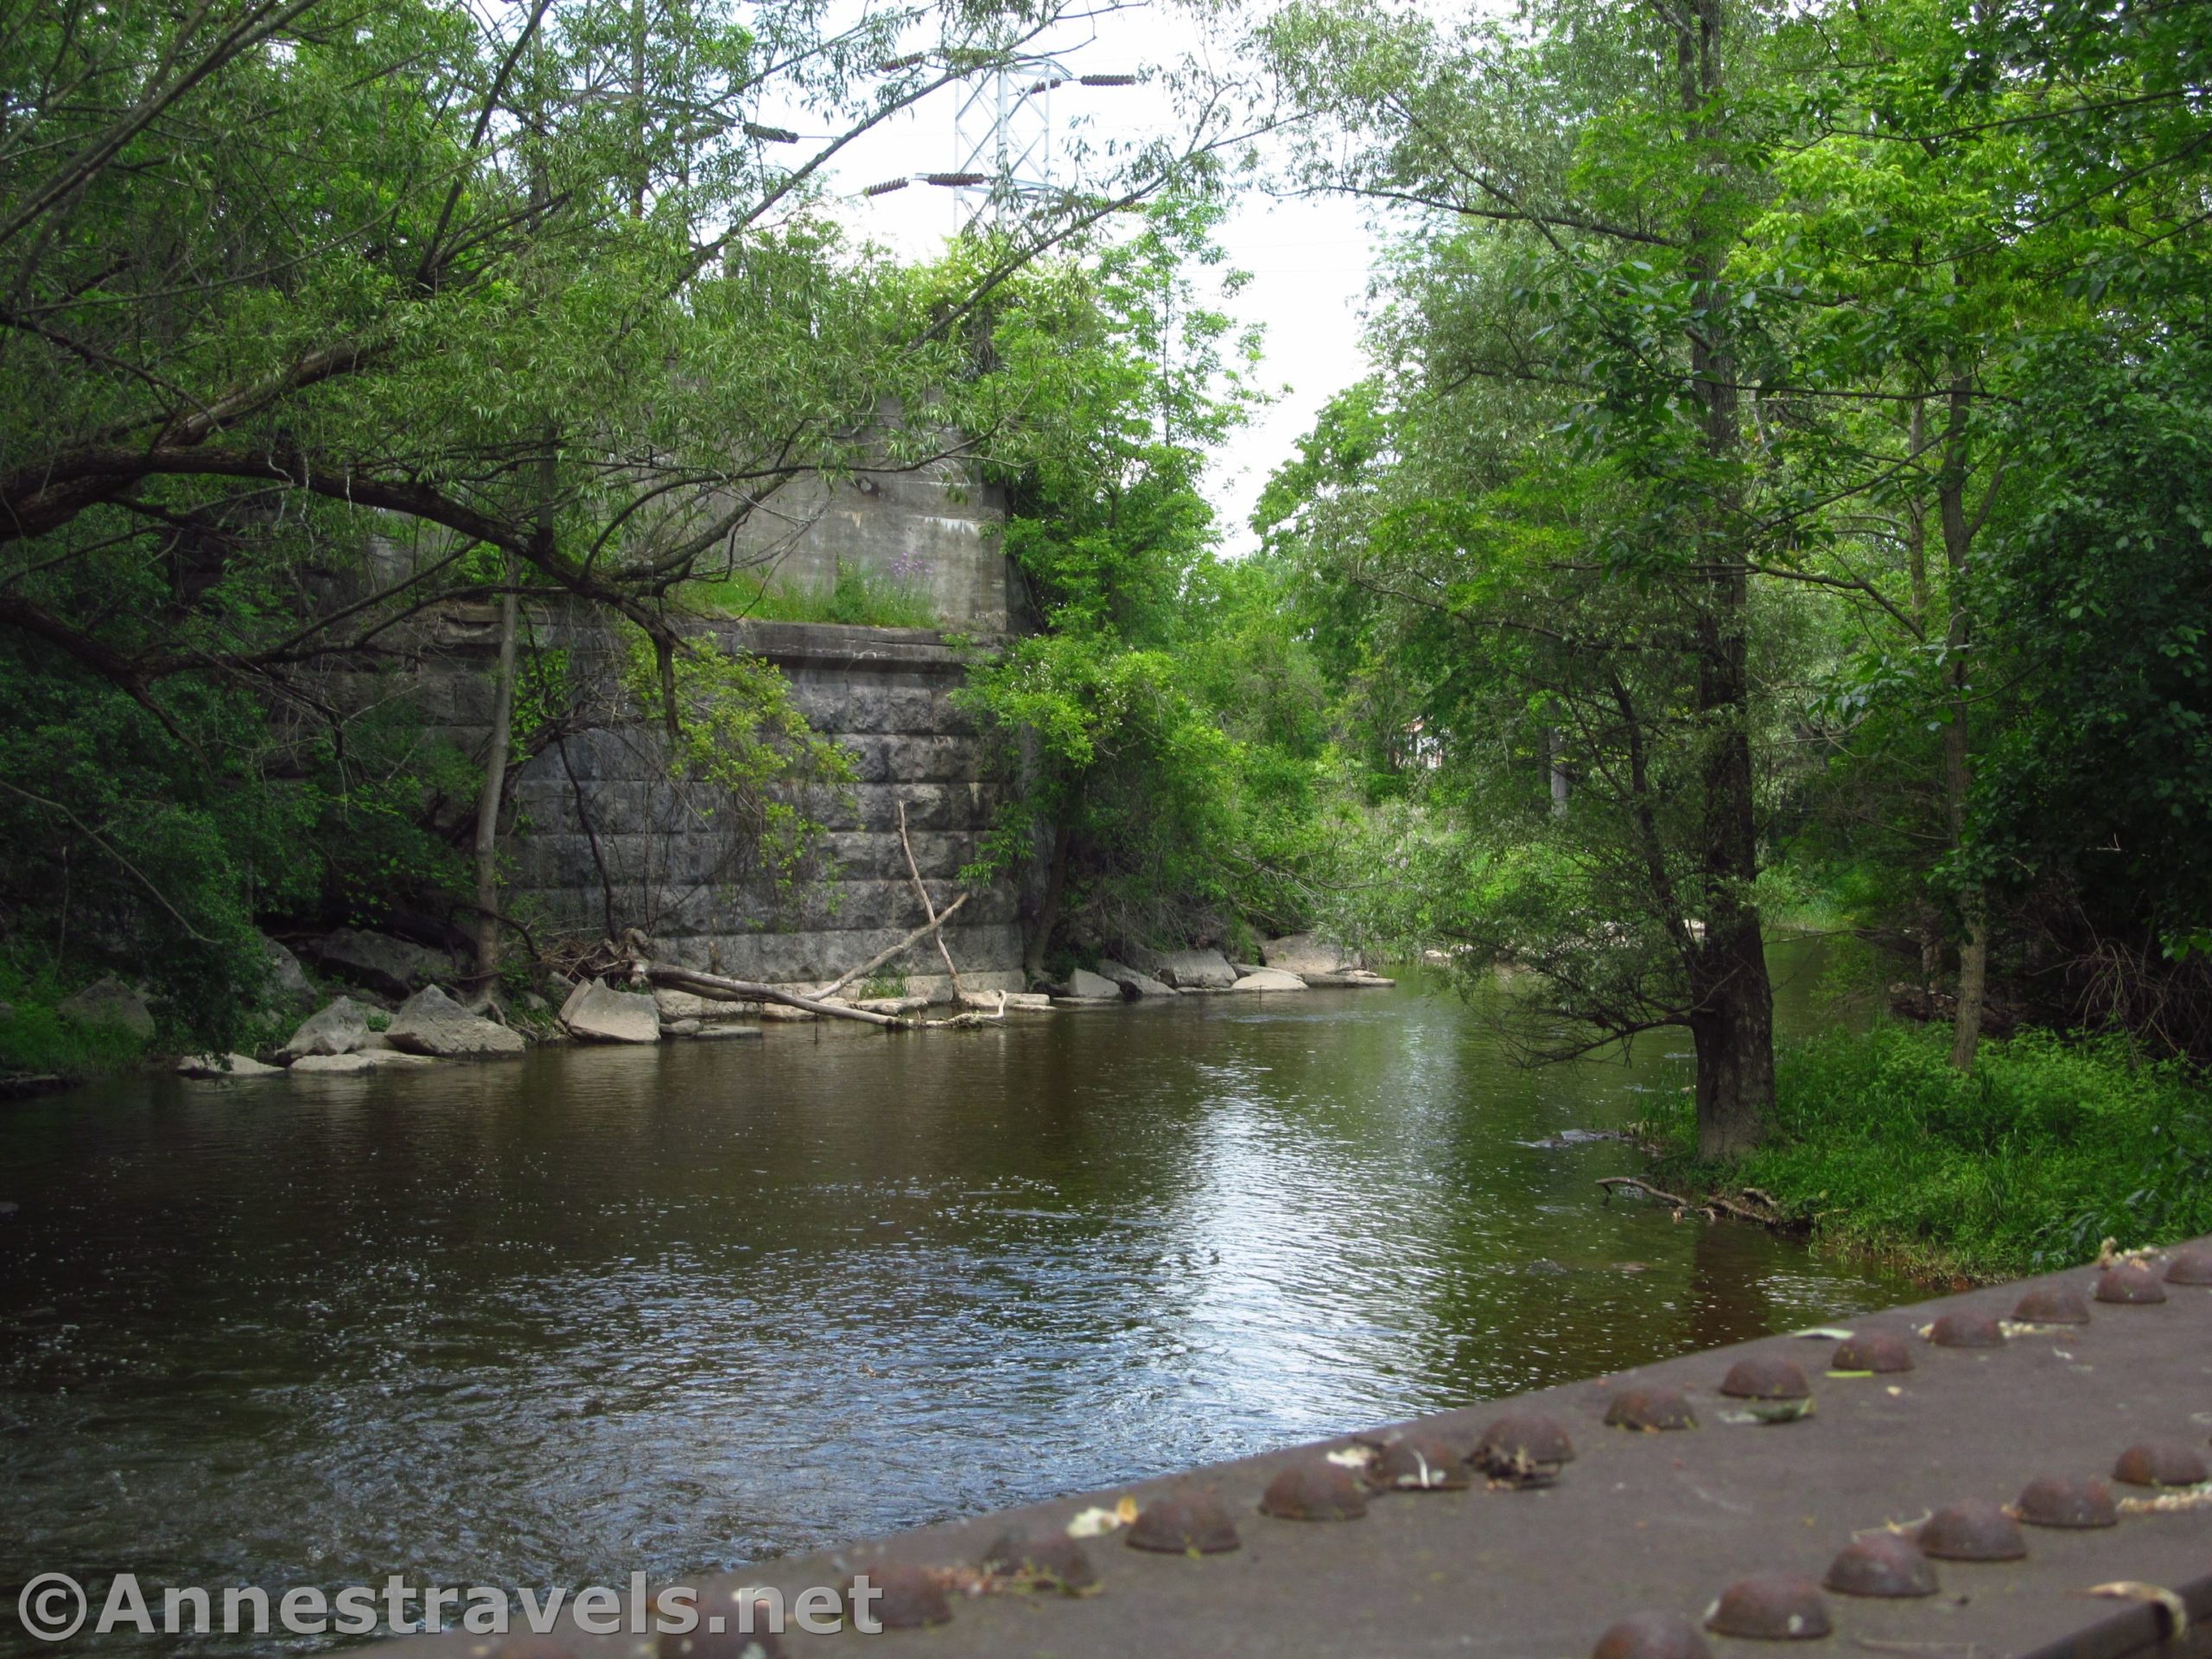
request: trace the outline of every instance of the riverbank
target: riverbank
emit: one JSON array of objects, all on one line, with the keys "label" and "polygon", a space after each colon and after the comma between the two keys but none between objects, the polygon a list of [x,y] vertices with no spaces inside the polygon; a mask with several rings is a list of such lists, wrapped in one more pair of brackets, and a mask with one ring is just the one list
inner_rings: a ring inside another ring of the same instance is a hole
[{"label": "riverbank", "polygon": [[2117,1039],[2071,1043],[2037,1031],[1985,1045],[1970,1077],[1949,1067],[1947,1032],[1883,1023],[1866,1032],[1831,1032],[1779,1054],[1777,1116],[1768,1144],[1725,1171],[1696,1163],[1688,1112],[1660,1127],[1663,1152],[1653,1179],[1676,1192],[1757,1189],[1824,1249],[1897,1268],[1927,1282],[1993,1281],[2088,1261],[2107,1236],[2126,1246],[2162,1243],[2212,1230],[2212,1094],[2201,1077],[2179,1065],[2147,1064]]},{"label": "riverbank", "polygon": [[144,990],[111,973],[64,997],[51,981],[0,980],[0,1098],[20,1098],[136,1070],[174,1071],[187,1077],[221,1081],[290,1071],[327,1073],[521,1054],[534,1047],[569,1043],[654,1046],[666,1039],[760,1036],[761,1020],[848,1020],[890,1030],[969,1028],[1015,1015],[1183,996],[1392,988],[1395,982],[1367,969],[1356,957],[1305,934],[1265,941],[1259,963],[1233,962],[1216,949],[1128,952],[1141,968],[1103,957],[1035,992],[1003,988],[1001,974],[914,981],[879,971],[935,933],[964,899],[912,934],[826,985],[755,983],[652,958],[641,938],[632,950],[607,946],[560,969],[541,960],[526,987],[517,978],[471,995],[464,963],[452,953],[393,937],[346,928],[298,943],[321,973],[311,976],[291,948],[267,938],[269,1004],[240,1010],[235,1025],[245,1042],[203,1052],[157,1018]]}]

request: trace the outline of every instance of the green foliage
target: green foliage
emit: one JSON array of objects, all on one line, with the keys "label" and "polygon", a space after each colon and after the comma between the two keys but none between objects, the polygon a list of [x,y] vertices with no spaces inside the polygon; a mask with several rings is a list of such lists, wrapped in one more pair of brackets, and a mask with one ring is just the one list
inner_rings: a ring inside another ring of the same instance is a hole
[{"label": "green foliage", "polygon": [[1141,233],[1088,262],[1040,268],[1012,289],[991,321],[986,372],[969,394],[969,418],[1001,420],[990,454],[1010,503],[1005,548],[1024,576],[1046,629],[974,665],[960,699],[995,740],[1005,774],[1018,782],[971,876],[1046,861],[1047,903],[1032,931],[1031,965],[1041,968],[1060,929],[1089,950],[1287,930],[1306,918],[1310,883],[1325,841],[1328,737],[1319,677],[1284,609],[1281,575],[1263,561],[1232,565],[1215,556],[1212,517],[1199,491],[1203,444],[1223,435],[1243,416],[1243,353],[1227,316],[1192,307],[1186,263],[1212,257],[1205,237],[1214,213],[1201,204],[1166,203]]},{"label": "green foliage", "polygon": [[925,596],[894,581],[842,563],[830,590],[771,582],[755,572],[740,570],[724,577],[701,580],[687,588],[687,596],[704,609],[721,615],[771,620],[904,628],[937,628],[943,620]]},{"label": "green foliage", "polygon": [[[1334,402],[1263,497],[1256,523],[1301,588],[1296,605],[1374,813],[1346,902],[1356,926],[1510,952],[1541,969],[1556,1011],[1611,1031],[1709,1018],[1725,985],[1682,921],[1783,910],[1946,963],[1984,940],[2005,1014],[2131,1030],[2158,1051],[2212,1055],[2212,884],[2200,835],[2209,801],[2206,541],[2207,110],[2190,89],[2206,52],[2201,29],[2117,4],[1891,0],[1815,15],[1733,6],[1708,34],[1674,33],[1692,13],[1566,3],[1446,20],[1310,0],[1273,15],[1262,43],[1307,123],[1300,181],[1405,204],[1370,327],[1377,373]],[[1712,812],[1747,768],[1750,811]]]},{"label": "green foliage", "polygon": [[769,664],[744,653],[724,651],[710,636],[695,636],[664,661],[651,640],[639,634],[632,639],[624,676],[626,691],[641,711],[665,715],[671,694],[677,728],[670,735],[670,775],[698,791],[697,810],[736,839],[744,862],[786,891],[806,873],[823,832],[813,808],[849,789],[856,776],[850,753],[816,734],[791,698],[790,682]]},{"label": "green foliage", "polygon": [[[1054,24],[1058,7],[861,6],[830,21],[810,0],[580,0],[481,11],[419,0],[219,0],[188,8],[66,0],[14,17],[0,75],[10,137],[0,156],[0,950],[58,973],[116,960],[153,981],[166,1019],[207,1043],[233,1034],[259,983],[254,916],[369,919],[401,903],[451,911],[483,768],[410,732],[365,671],[418,652],[424,616],[524,593],[641,630],[665,654],[686,631],[690,584],[750,558],[754,511],[792,480],[933,459],[946,434],[884,416],[960,396],[972,342],[938,323],[987,295],[1028,252],[1001,247],[957,284],[919,280],[845,238],[822,199],[823,167],[850,141],[963,75],[987,72]],[[837,782],[842,763],[801,739],[755,665],[704,666],[687,653],[679,690],[710,738],[678,744],[686,773],[785,881],[811,834],[799,795]],[[578,726],[563,653],[531,652],[516,695],[513,757]],[[919,620],[894,596],[843,583],[828,600],[834,619]],[[762,115],[799,107],[827,135],[788,149]],[[1066,203],[1040,239],[1052,246],[1085,204]],[[1156,186],[1166,156],[1151,150],[1130,167]]]},{"label": "green foliage", "polygon": [[0,1001],[8,1003],[13,1013],[0,1018],[0,1074],[14,1072],[78,1078],[124,1071],[141,1060],[146,1045],[124,1027],[111,1025],[87,1026],[61,1018],[54,1006],[79,986],[63,982],[49,968],[26,972],[12,962],[0,958]]},{"label": "green foliage", "polygon": [[2061,885],[2088,913],[2152,939],[2164,957],[2185,957],[2212,919],[2212,849],[2202,830],[2212,819],[2212,344],[2193,338],[2144,360],[2111,338],[2091,334],[2056,341],[2035,359],[2022,404],[2008,414],[2022,467],[2032,470],[1997,534],[1986,582],[2002,668],[2005,721],[1985,760],[1968,855],[1987,879],[2021,890]]},{"label": "green foliage", "polygon": [[[1726,1170],[1725,1182],[1770,1192],[1788,1213],[1809,1220],[1819,1242],[1899,1262],[1923,1273],[1994,1279],[2086,1262],[2107,1236],[2132,1248],[2212,1232],[2212,1096],[2197,1074],[2175,1063],[2150,1064],[2120,1038],[2075,1043],[2040,1032],[1986,1045],[1971,1076],[1949,1065],[1947,1039],[1923,1030],[1883,1025],[1866,1033],[1835,1032],[1781,1056],[1775,1129],[1770,1143]],[[1688,1162],[1689,1125],[1673,1124],[1669,1179],[1694,1181],[1708,1173]]]}]

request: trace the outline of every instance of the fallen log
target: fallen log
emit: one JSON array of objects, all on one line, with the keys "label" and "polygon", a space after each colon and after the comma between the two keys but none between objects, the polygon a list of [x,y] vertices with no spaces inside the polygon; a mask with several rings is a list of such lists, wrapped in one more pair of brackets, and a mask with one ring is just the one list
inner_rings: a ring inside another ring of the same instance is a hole
[{"label": "fallen log", "polygon": [[[914,887],[923,906],[926,920],[931,926],[938,927],[939,919],[925,885],[920,874],[907,831],[905,802],[898,804],[898,828],[902,847]],[[963,993],[959,976],[942,933],[939,930],[936,934],[935,940],[950,978],[955,1001],[959,1001]]]},{"label": "fallen log", "polygon": [[1626,1187],[1641,1192],[1675,1210],[1678,1214],[1690,1209],[1701,1207],[1680,1196],[1668,1192],[1637,1178],[1617,1176],[1599,1179],[1596,1184],[1605,1190],[1609,1200],[1615,1187]]},{"label": "fallen log", "polygon": [[1636,1177],[1617,1176],[1599,1179],[1596,1184],[1605,1190],[1609,1200],[1616,1187],[1631,1189],[1675,1210],[1677,1220],[1683,1214],[1693,1210],[1716,1222],[1723,1214],[1780,1232],[1804,1231],[1803,1226],[1789,1217],[1771,1197],[1758,1189],[1743,1188],[1744,1195],[1755,1197],[1770,1207],[1765,1214],[1743,1202],[1716,1192],[1694,1201],[1665,1191]]},{"label": "fallen log", "polygon": [[964,905],[970,894],[963,893],[927,922],[890,947],[851,969],[834,982],[816,990],[812,995],[818,998],[834,995],[855,981],[898,957],[914,944],[943,927]]},{"label": "fallen log", "polygon": [[780,1003],[825,1017],[845,1019],[895,1030],[915,1029],[914,1021],[788,992],[770,985],[733,979],[673,964],[634,957],[630,965],[633,976],[640,976],[656,986],[683,990],[711,1000]]}]

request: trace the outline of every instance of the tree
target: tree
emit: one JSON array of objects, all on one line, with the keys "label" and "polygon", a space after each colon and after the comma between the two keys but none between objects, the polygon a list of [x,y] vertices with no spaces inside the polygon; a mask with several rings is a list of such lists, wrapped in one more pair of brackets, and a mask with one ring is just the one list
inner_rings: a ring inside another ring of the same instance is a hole
[{"label": "tree", "polygon": [[1008,495],[1006,550],[1026,581],[1041,628],[973,667],[963,697],[995,740],[1012,789],[977,873],[1042,865],[1024,950],[1027,976],[1041,981],[1062,938],[1089,951],[1230,937],[1255,925],[1286,931],[1302,918],[1325,736],[1318,721],[1319,684],[1280,619],[1269,572],[1228,567],[1215,556],[1213,517],[1198,489],[1204,451],[1242,418],[1249,394],[1242,377],[1252,346],[1224,313],[1196,303],[1188,264],[1216,257],[1205,239],[1218,205],[1194,196],[1160,201],[1141,230],[1081,261],[1035,270],[995,307],[977,409],[1001,410],[982,454]]},{"label": "tree", "polygon": [[[242,695],[345,746],[346,711],[327,695],[332,670],[409,659],[416,620],[451,601],[561,603],[635,627],[650,641],[671,735],[683,716],[677,660],[692,649],[686,585],[753,559],[741,532],[781,484],[809,474],[919,465],[965,439],[878,417],[941,395],[968,370],[957,321],[1032,257],[1161,186],[1181,157],[1166,138],[1106,168],[1098,189],[1042,204],[959,293],[923,309],[887,259],[846,244],[820,199],[824,169],[859,134],[1019,51],[1058,17],[1058,6],[862,8],[830,23],[816,7],[556,0],[479,12],[412,0],[226,0],[191,10],[75,1],[17,11],[1,79],[11,115],[0,169],[0,645],[26,672],[130,699],[171,745],[200,741],[189,712],[205,687]],[[475,789],[475,907],[488,967],[505,744],[492,742]],[[830,137],[804,142],[771,117],[801,108]],[[14,893],[48,887],[43,856],[22,861]],[[1197,154],[1221,138],[1217,120],[1184,147]]]},{"label": "tree", "polygon": [[[1424,434],[1437,434],[1444,405],[1477,379],[1529,391],[1504,417],[1524,422],[1547,405],[1574,426],[1594,468],[1545,493],[1537,524],[1590,626],[1554,627],[1523,613],[1522,600],[1561,598],[1554,588],[1509,591],[1466,506],[1491,480],[1453,482],[1402,518],[1414,547],[1435,554],[1422,601],[1479,627],[1554,645],[1541,698],[1590,712],[1584,740],[1605,747],[1620,810],[1613,828],[1643,867],[1669,951],[1642,957],[1671,988],[1639,975],[1603,996],[1571,995],[1575,1014],[1617,1036],[1662,1023],[1688,1026],[1698,1053],[1700,1146],[1719,1157],[1756,1144],[1773,1090],[1771,998],[1753,886],[1760,867],[1751,669],[1751,576],[1764,550],[1763,528],[1747,500],[1750,475],[1738,347],[1741,305],[1727,267],[1750,210],[1743,76],[1759,54],[1764,23],[1756,12],[1693,0],[1651,9],[1552,8],[1514,26],[1472,20],[1447,33],[1423,21],[1295,4],[1269,25],[1263,47],[1301,109],[1328,122],[1307,168],[1308,182],[1414,208],[1427,227],[1401,275],[1426,311],[1412,324]],[[1591,926],[1591,918],[1564,917],[1563,939]],[[1655,614],[1621,607],[1645,594],[1658,598]],[[1679,764],[1659,764],[1660,747],[1684,744]],[[1642,671],[1662,657],[1673,666],[1657,679]]]}]

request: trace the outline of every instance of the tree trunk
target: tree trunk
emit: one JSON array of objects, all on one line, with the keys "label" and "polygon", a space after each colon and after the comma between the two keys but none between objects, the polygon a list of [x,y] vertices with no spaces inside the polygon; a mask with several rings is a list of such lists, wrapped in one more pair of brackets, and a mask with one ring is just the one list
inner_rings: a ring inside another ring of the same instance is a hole
[{"label": "tree trunk", "polygon": [[1753,1148],[1764,1139],[1775,1090],[1771,995],[1758,918],[1751,912],[1722,938],[1709,922],[1697,977],[1704,981],[1690,1024],[1696,1059],[1696,1099],[1699,1157],[1707,1160],[1727,1160]]},{"label": "tree trunk", "polygon": [[[1773,1103],[1772,999],[1758,915],[1751,893],[1758,872],[1757,819],[1750,733],[1748,639],[1750,586],[1741,505],[1725,473],[1700,530],[1696,704],[1703,745],[1700,833],[1704,938],[1689,960],[1690,1026],[1698,1061],[1697,1109],[1700,1156],[1730,1158],[1758,1144]],[[1717,191],[1709,187],[1692,209],[1687,268],[1696,318],[1688,340],[1692,383],[1700,404],[1706,453],[1725,470],[1741,449],[1737,369],[1727,330],[1728,299],[1724,287],[1728,227],[1717,218]],[[1695,0],[1677,27],[1677,69],[1688,133],[1704,169],[1715,177],[1730,164],[1710,125],[1724,84],[1722,0]]]},{"label": "tree trunk", "polygon": [[499,949],[499,899],[497,859],[498,826],[511,746],[518,616],[515,562],[511,556],[506,562],[506,590],[502,596],[491,730],[478,806],[474,842],[476,925],[476,965],[479,978],[486,981],[498,972]]},{"label": "tree trunk", "polygon": [[[1974,529],[1967,519],[1965,501],[1968,472],[1965,425],[1973,390],[1967,376],[1955,375],[1948,389],[1943,461],[1938,478],[1938,507],[1948,571],[1946,641],[1950,704],[1943,745],[1944,791],[1954,854],[1963,851],[1972,777],[1969,715],[1972,632],[1966,588]],[[1980,881],[1962,885],[1958,899],[1961,913],[1960,964],[1950,1063],[1961,1072],[1972,1071],[1979,1045],[1986,999],[1988,947],[1984,894]]]},{"label": "tree trunk", "polygon": [[[1976,1057],[1986,1004],[1988,944],[1982,887],[1978,881],[1963,887],[1959,896],[1961,913],[1960,962],[1950,1063],[1961,1071],[1971,1071]],[[1967,718],[1961,683],[1952,701],[1951,718],[1944,734],[1945,785],[1955,849],[1963,842],[1967,798],[1971,781]]]},{"label": "tree trunk", "polygon": [[1065,818],[1057,829],[1044,892],[1033,928],[1025,952],[1024,969],[1025,984],[1033,985],[1044,977],[1044,957],[1058,920],[1058,913],[1065,883],[1072,832],[1071,818]]},{"label": "tree trunk", "polygon": [[1697,1098],[1700,1155],[1707,1159],[1730,1159],[1761,1141],[1775,1096],[1771,992],[1758,913],[1751,896],[1757,873],[1757,830],[1747,717],[1747,663],[1739,594],[1747,580],[1738,572],[1738,594],[1713,607],[1705,624],[1713,632],[1700,671],[1699,708],[1707,724],[1702,808],[1704,935],[1690,958],[1691,1026],[1698,1061]]}]

